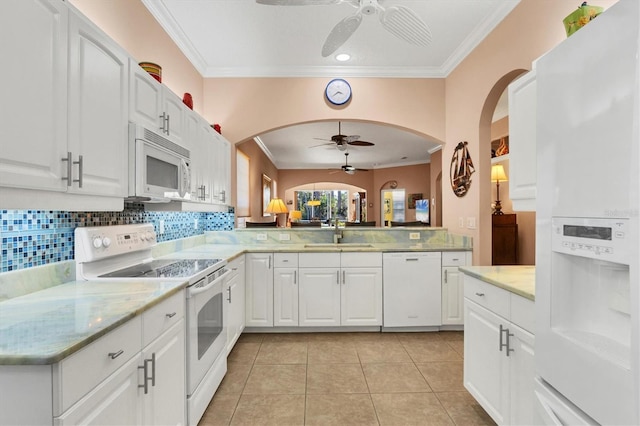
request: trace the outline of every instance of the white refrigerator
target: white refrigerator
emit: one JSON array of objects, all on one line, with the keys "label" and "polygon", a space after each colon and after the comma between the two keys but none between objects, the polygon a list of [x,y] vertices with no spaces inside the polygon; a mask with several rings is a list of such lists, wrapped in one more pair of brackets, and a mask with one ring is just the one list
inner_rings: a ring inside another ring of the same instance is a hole
[{"label": "white refrigerator", "polygon": [[640,157],[639,152],[640,91],[639,82],[639,37],[640,3],[636,0],[621,0],[598,17],[539,59],[536,66],[537,125],[536,276],[536,370],[535,403],[538,422],[546,424],[581,424],[640,425],[639,274]]}]

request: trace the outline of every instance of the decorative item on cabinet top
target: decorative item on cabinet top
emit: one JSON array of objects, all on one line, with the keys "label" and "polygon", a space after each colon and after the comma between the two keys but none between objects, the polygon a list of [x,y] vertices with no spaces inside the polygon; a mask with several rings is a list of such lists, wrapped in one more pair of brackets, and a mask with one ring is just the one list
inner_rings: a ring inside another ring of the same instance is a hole
[{"label": "decorative item on cabinet top", "polygon": [[146,71],[159,82],[161,83],[162,77],[162,68],[160,65],[150,62],[140,62],[139,65],[142,68]]},{"label": "decorative item on cabinet top", "polygon": [[598,6],[589,6],[585,0],[578,9],[569,14],[569,15],[562,20],[566,31],[567,37],[571,35],[587,24],[596,17],[603,11],[603,8]]},{"label": "decorative item on cabinet top", "polygon": [[450,178],[452,190],[457,197],[463,197],[469,190],[471,183],[471,176],[475,171],[472,160],[467,148],[468,144],[468,141],[458,142],[453,154],[450,167]]},{"label": "decorative item on cabinet top", "polygon": [[183,99],[183,103],[189,108],[192,110],[193,110],[193,99],[191,94],[189,93],[184,93]]},{"label": "decorative item on cabinet top", "polygon": [[216,123],[216,124],[211,125],[211,126],[214,130],[220,134],[221,134],[221,127],[220,125]]}]

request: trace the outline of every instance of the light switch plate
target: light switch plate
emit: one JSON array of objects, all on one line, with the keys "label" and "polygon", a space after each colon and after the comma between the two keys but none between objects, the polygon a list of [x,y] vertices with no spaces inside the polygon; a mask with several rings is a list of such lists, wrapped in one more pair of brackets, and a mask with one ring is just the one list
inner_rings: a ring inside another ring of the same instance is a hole
[{"label": "light switch plate", "polygon": [[164,219],[160,219],[159,224],[159,234],[161,235],[165,233],[165,226]]},{"label": "light switch plate", "polygon": [[475,229],[476,227],[476,218],[474,217],[468,217],[467,220],[467,228],[470,229]]},{"label": "light switch plate", "polygon": [[418,232],[411,232],[409,235],[410,240],[419,240],[420,238],[420,233]]},{"label": "light switch plate", "polygon": [[282,233],[284,234],[279,234],[279,240],[282,241],[289,241],[290,239],[290,234],[286,233]]},{"label": "light switch plate", "polygon": [[262,233],[260,233],[256,235],[256,239],[259,241],[266,241],[267,239],[267,235]]}]

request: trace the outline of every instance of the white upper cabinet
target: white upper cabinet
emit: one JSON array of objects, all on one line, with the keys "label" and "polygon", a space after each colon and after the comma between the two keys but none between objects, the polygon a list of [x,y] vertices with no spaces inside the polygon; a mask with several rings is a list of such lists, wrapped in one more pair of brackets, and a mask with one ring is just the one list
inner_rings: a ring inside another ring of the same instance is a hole
[{"label": "white upper cabinet", "polygon": [[532,70],[511,83],[508,88],[509,104],[509,149],[510,159],[509,194],[512,201],[512,207],[514,211],[535,211],[537,182],[536,141],[536,74],[534,65]]},{"label": "white upper cabinet", "polygon": [[72,12],[69,18],[69,149],[72,154],[72,174],[78,182],[71,182],[70,191],[86,194],[125,197],[127,193],[128,84],[128,56],[124,50],[83,16]]},{"label": "white upper cabinet", "polygon": [[3,41],[0,50],[3,58],[1,86],[5,105],[2,110],[2,125],[0,129],[0,185],[6,187],[41,189],[52,191],[66,191],[66,184],[61,178],[66,175],[66,168],[61,161],[67,152],[67,56],[68,10],[62,1],[34,0],[12,0],[3,4],[3,12],[0,16],[0,36]]},{"label": "white upper cabinet", "polygon": [[140,67],[135,60],[130,59],[130,84],[129,105],[130,111],[129,120],[160,133],[180,145],[186,137],[187,131],[187,124],[186,120],[187,108],[179,97],[165,86],[161,84]]}]

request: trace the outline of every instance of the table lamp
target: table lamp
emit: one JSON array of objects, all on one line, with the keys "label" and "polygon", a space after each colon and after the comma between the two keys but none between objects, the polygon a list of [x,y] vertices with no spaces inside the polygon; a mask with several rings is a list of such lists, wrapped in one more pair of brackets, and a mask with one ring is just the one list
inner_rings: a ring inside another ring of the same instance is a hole
[{"label": "table lamp", "polygon": [[499,193],[499,187],[501,181],[507,181],[507,177],[502,164],[493,164],[491,170],[491,182],[496,182],[497,188],[497,198],[495,202],[495,208],[493,214],[496,215],[501,215],[505,214],[501,211],[501,207],[502,209]]},{"label": "table lamp", "polygon": [[289,217],[292,222],[296,222],[302,219],[302,212],[298,210],[293,210],[289,212]]},{"label": "table lamp", "polygon": [[[276,226],[279,226],[278,215],[284,213],[289,213],[282,199],[275,198],[270,200],[266,210],[267,213],[271,213],[276,215]],[[286,225],[286,216],[284,222]]]}]

